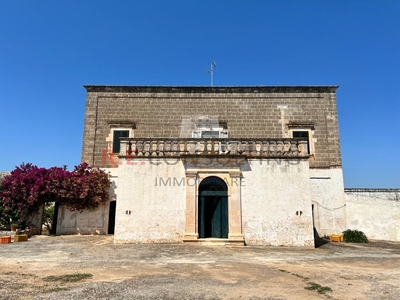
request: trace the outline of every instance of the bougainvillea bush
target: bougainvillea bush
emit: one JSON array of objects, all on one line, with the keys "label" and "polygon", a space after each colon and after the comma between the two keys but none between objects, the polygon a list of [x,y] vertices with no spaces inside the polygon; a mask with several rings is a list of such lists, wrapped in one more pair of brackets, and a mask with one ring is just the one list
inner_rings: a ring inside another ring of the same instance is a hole
[{"label": "bougainvillea bush", "polygon": [[71,210],[76,210],[81,211],[85,209],[92,209],[98,207],[100,203],[104,203],[109,199],[108,190],[111,184],[107,173],[97,168],[91,168],[87,163],[83,163],[75,167],[73,171],[67,171],[60,167],[44,168],[40,168],[30,163],[23,164],[12,171],[10,175],[6,176],[1,186],[0,193],[0,204],[3,208],[2,215],[12,211],[18,211],[20,219],[26,217],[37,211],[42,204],[50,202],[57,202],[61,205],[64,205]]},{"label": "bougainvillea bush", "polygon": [[80,211],[86,209],[93,209],[98,207],[102,203],[104,203],[109,200],[108,188],[112,185],[107,173],[100,169],[96,168],[91,168],[87,163],[83,163],[78,166],[76,166],[74,170],[68,178],[68,184],[65,185],[70,187],[68,197],[64,202],[60,200],[60,204],[64,205],[71,210],[76,210]]}]

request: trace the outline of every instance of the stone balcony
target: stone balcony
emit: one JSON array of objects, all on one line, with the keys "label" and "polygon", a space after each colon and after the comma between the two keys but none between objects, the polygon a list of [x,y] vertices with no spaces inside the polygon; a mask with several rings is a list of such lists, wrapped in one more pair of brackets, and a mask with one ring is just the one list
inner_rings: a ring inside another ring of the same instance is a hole
[{"label": "stone balcony", "polygon": [[120,157],[170,157],[193,156],[238,156],[260,158],[302,158],[309,157],[307,142],[306,140],[285,138],[279,139],[260,139],[254,138],[249,139],[243,138],[236,139],[216,138],[208,139],[201,138],[195,139],[191,138],[125,138],[121,140]]}]

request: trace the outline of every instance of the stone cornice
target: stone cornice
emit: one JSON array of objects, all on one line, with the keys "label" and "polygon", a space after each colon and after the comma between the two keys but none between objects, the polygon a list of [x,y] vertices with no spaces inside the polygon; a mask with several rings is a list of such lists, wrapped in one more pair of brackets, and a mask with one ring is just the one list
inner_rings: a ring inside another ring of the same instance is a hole
[{"label": "stone cornice", "polygon": [[400,193],[400,189],[398,188],[345,188],[344,191],[347,192],[351,193],[352,192],[358,192],[356,193],[363,192],[369,192],[367,193],[374,192],[380,193],[383,192],[395,192]]},{"label": "stone cornice", "polygon": [[227,93],[231,94],[232,93],[334,93],[339,86],[129,86],[107,85],[83,85],[87,92],[104,93],[217,93],[222,94]]}]

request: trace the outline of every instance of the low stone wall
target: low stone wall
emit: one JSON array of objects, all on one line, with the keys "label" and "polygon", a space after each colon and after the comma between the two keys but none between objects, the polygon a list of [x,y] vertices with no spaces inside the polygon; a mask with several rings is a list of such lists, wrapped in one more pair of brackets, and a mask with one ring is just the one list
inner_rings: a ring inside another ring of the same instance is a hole
[{"label": "low stone wall", "polygon": [[109,189],[110,198],[108,202],[100,205],[95,209],[79,211],[70,211],[66,206],[60,206],[58,212],[58,218],[56,230],[56,235],[71,234],[107,234],[108,232],[110,213],[110,202],[116,200],[116,194],[118,183],[118,169],[104,169],[106,173],[110,173],[110,179],[113,183]]},{"label": "low stone wall", "polygon": [[98,208],[91,210],[84,210],[83,212],[77,211],[71,211],[67,208],[63,206],[60,206],[58,212],[58,219],[56,233],[57,235],[70,234],[107,234],[108,216],[108,209],[109,203],[100,205]]},{"label": "low stone wall", "polygon": [[363,231],[369,239],[374,239],[396,241],[400,241],[400,189],[351,189],[345,189],[345,193],[347,216],[347,225],[349,229],[355,229]]}]

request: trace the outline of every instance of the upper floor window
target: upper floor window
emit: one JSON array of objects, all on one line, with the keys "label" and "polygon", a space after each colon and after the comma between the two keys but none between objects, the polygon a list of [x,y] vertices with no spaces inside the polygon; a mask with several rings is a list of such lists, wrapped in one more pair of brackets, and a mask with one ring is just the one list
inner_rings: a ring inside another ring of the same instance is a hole
[{"label": "upper floor window", "polygon": [[308,154],[310,154],[310,146],[309,131],[305,131],[295,130],[296,131],[292,131],[292,137],[295,138],[305,138],[303,139],[307,140],[307,146]]},{"label": "upper floor window", "polygon": [[226,121],[220,120],[218,115],[186,115],[182,117],[182,121],[181,128],[180,137],[185,138],[229,138],[229,132]]},{"label": "upper floor window", "polygon": [[128,130],[114,130],[113,133],[112,152],[113,153],[119,153],[120,151],[120,138],[125,138],[130,137],[130,131]]},{"label": "upper floor window", "polygon": [[111,123],[109,124],[110,128],[110,132],[106,138],[107,143],[108,141],[108,149],[107,149],[109,154],[118,154],[120,151],[120,139],[123,138],[129,138],[134,136],[134,130],[136,127],[134,123],[130,122],[123,122],[118,123]]},{"label": "upper floor window", "polygon": [[303,139],[307,141],[307,148],[308,154],[314,154],[314,145],[315,139],[313,138],[314,126],[313,124],[305,123],[290,123],[292,124],[288,124],[289,130],[289,135],[293,138],[299,138]]},{"label": "upper floor window", "polygon": [[195,138],[227,138],[228,136],[228,132],[227,130],[219,129],[205,129],[201,130],[196,130],[192,132],[192,137]]}]

